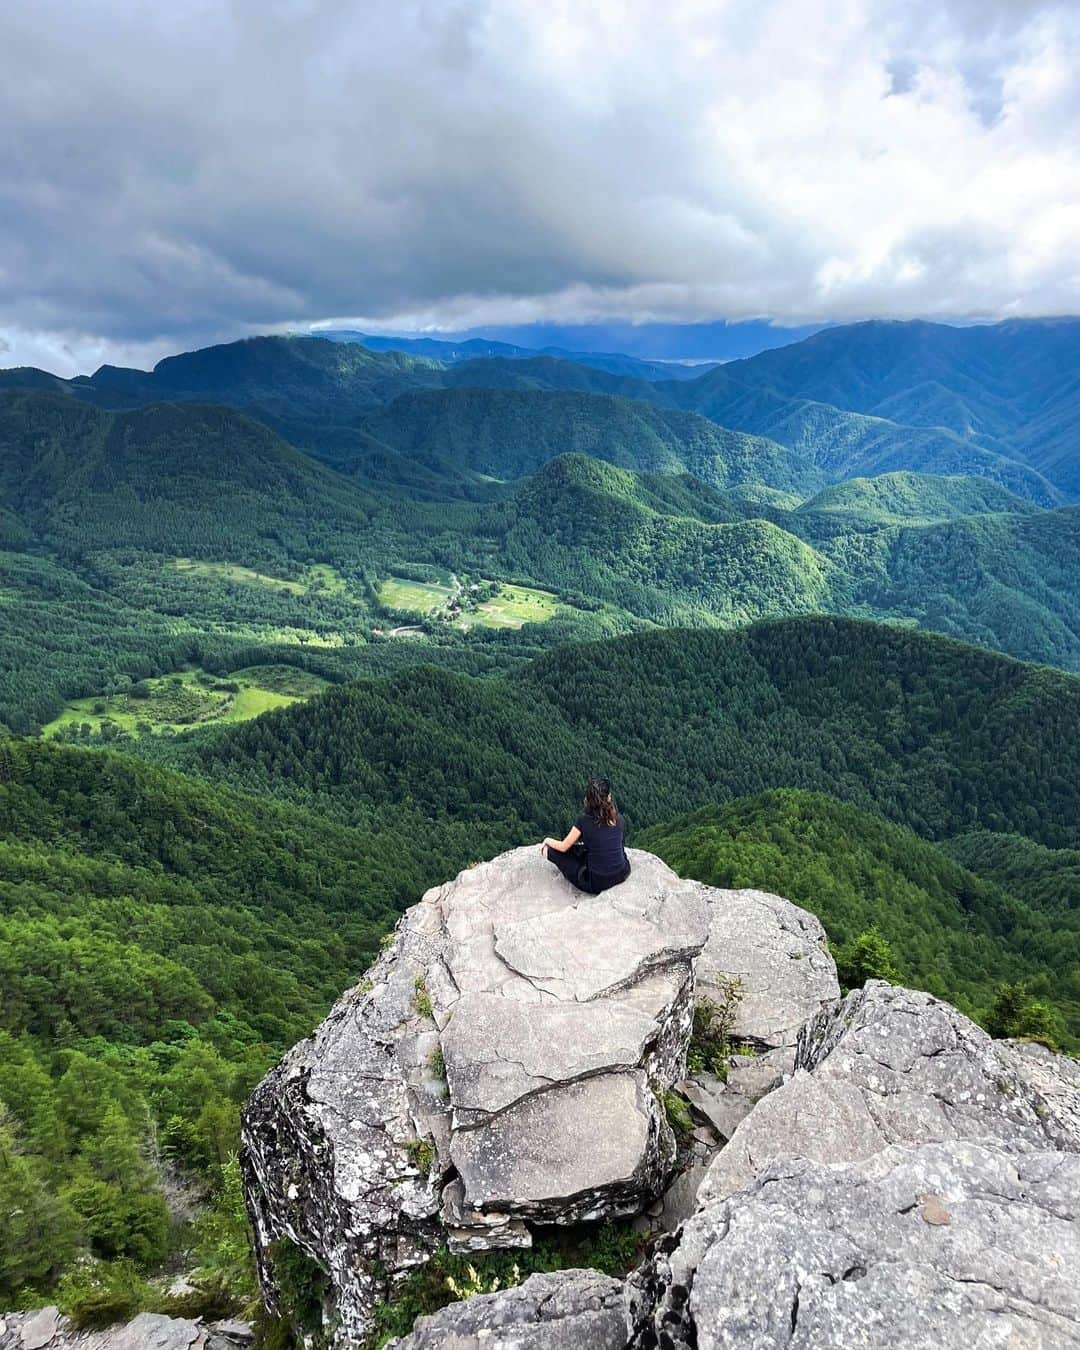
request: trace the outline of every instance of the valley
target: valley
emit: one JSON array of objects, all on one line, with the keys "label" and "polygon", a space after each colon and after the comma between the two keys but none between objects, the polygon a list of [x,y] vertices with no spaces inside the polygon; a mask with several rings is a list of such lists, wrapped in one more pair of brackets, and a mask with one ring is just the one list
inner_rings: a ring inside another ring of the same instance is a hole
[{"label": "valley", "polygon": [[[948,389],[952,337],[933,332],[912,352],[903,336],[856,324],[750,360],[672,376],[661,364],[553,353],[396,351],[313,338],[259,338],[170,358],[150,372],[108,369],[70,381],[28,371],[0,371],[0,1134],[19,1148],[18,1200],[43,1216],[17,1267],[0,1265],[0,1295],[30,1300],[46,1289],[81,1308],[87,1269],[125,1307],[171,1307],[155,1280],[181,1247],[217,1273],[203,1282],[231,1310],[253,1293],[247,1256],[225,1269],[225,1252],[247,1241],[233,1158],[240,1106],[263,1073],[359,977],[402,910],[462,868],[565,827],[580,782],[600,767],[612,778],[634,842],[706,884],[778,891],[821,919],[845,984],[875,972],[948,1000],[982,1024],[1080,1051],[1080,798],[1080,495],[1056,428],[1068,415],[1067,391],[1046,388],[1045,435],[1025,431],[1029,397],[1008,382],[1018,343],[1069,353],[1080,327],[981,335],[987,389],[928,393],[925,344],[942,343],[933,368]],[[175,1172],[213,1200],[195,1224],[170,1217],[165,1178]],[[885,341],[898,374],[882,379],[879,345]]]}]

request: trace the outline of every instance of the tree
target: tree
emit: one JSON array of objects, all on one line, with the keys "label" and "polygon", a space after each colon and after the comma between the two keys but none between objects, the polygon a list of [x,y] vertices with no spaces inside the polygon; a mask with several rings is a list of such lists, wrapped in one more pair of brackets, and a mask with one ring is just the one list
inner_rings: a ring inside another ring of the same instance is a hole
[{"label": "tree", "polygon": [[987,1019],[987,1028],[994,1037],[1023,1039],[1036,1041],[1056,1050],[1059,1018],[1051,1006],[1033,997],[1022,983],[999,985],[995,1000]]},{"label": "tree", "polygon": [[36,1161],[21,1154],[12,1117],[0,1102],[0,1303],[11,1296],[25,1283],[43,1281],[72,1258],[76,1244],[77,1220],[66,1202],[52,1193]]},{"label": "tree", "polygon": [[837,972],[841,984],[847,988],[861,987],[868,979],[879,979],[898,984],[902,980],[890,946],[876,925],[864,931],[841,947],[836,953]]}]

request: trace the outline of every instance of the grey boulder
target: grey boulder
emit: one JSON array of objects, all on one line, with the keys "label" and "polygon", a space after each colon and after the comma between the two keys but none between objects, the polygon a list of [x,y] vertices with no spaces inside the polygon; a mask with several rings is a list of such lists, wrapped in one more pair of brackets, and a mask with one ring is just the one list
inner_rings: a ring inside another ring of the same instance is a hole
[{"label": "grey boulder", "polygon": [[731,1033],[737,1039],[769,1047],[792,1046],[804,1022],[840,996],[835,964],[828,950],[826,934],[818,918],[785,899],[753,889],[712,891],[710,934],[695,971],[700,995],[715,996],[730,979],[739,979],[741,993]]},{"label": "grey boulder", "polygon": [[1034,1150],[1013,1155],[993,1145],[956,1140],[910,1148],[891,1146],[867,1159],[841,1167],[793,1157],[775,1160],[747,1188],[700,1210],[675,1236],[660,1239],[651,1259],[627,1281],[629,1344],[635,1350],[769,1350],[780,1345],[806,1350],[860,1346],[880,1350],[969,1350],[973,1347],[1023,1346],[1035,1350],[1062,1350],[1080,1345],[1080,1227],[1077,1223],[1080,1156]]},{"label": "grey boulder", "polygon": [[477,1296],[419,1319],[411,1334],[388,1344],[387,1350],[613,1350],[622,1350],[627,1341],[621,1282],[590,1270],[570,1270],[548,1274],[535,1274],[519,1286],[494,1294]]},{"label": "grey boulder", "polygon": [[256,1089],[244,1112],[242,1159],[264,1293],[275,1306],[274,1243],[285,1237],[315,1260],[331,1278],[329,1319],[342,1346],[367,1334],[374,1300],[388,1292],[388,1280],[423,1261],[443,1242],[459,1253],[530,1244],[532,1223],[568,1224],[636,1213],[661,1192],[674,1163],[676,1144],[657,1096],[683,1078],[693,1011],[693,963],[710,935],[710,888],[682,880],[653,855],[632,851],[631,879],[596,898],[577,891],[533,848],[522,848],[472,868],[429,892],[403,916],[392,942],[362,984],[345,995],[312,1037],[295,1047]]},{"label": "grey boulder", "polygon": [[130,1321],[98,1331],[78,1331],[52,1306],[29,1313],[0,1315],[0,1350],[213,1350],[212,1334],[201,1321],[149,1313],[140,1314]]},{"label": "grey boulder", "polygon": [[701,1204],[724,1198],[748,1183],[764,1165],[779,1154],[796,1154],[824,1163],[846,1163],[865,1158],[893,1143],[919,1143],[960,1139],[985,1140],[1009,1147],[1080,1149],[1077,1104],[1080,1100],[1080,1075],[1074,1062],[1046,1051],[995,1040],[955,1008],[928,994],[872,981],[808,1023],[799,1038],[796,1075],[762,1100],[734,1131],[727,1146],[716,1157],[698,1193]]}]

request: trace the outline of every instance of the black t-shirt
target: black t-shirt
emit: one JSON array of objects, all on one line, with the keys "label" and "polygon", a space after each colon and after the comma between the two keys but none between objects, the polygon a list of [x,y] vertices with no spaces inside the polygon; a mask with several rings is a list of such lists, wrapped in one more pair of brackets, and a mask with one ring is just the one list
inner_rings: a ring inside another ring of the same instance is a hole
[{"label": "black t-shirt", "polygon": [[615,825],[601,824],[588,814],[583,814],[576,822],[586,849],[589,872],[593,877],[607,878],[621,873],[625,868],[627,862],[624,849],[625,821],[622,812],[617,812]]}]

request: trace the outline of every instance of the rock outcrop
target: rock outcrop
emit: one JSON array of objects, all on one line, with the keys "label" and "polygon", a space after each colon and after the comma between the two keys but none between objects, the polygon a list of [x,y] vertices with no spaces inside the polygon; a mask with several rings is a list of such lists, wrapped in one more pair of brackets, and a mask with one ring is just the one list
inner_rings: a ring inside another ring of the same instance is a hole
[{"label": "rock outcrop", "polygon": [[201,1319],[176,1318],[144,1312],[129,1322],[102,1330],[78,1331],[55,1307],[49,1306],[31,1312],[0,1314],[0,1350],[247,1350],[253,1339],[251,1328],[245,1323],[236,1321],[206,1322]]},{"label": "rock outcrop", "polygon": [[497,1294],[477,1296],[418,1320],[411,1335],[389,1343],[386,1350],[467,1350],[513,1346],[513,1350],[623,1350],[627,1339],[622,1283],[593,1271],[575,1270],[557,1273],[533,1275],[521,1285]]},{"label": "rock outcrop", "polygon": [[923,993],[872,981],[836,1006],[808,1021],[800,1035],[794,1076],[769,1095],[738,1125],[725,1149],[717,1156],[699,1190],[699,1203],[722,1199],[744,1186],[766,1162],[780,1153],[791,1153],[829,1164],[859,1161],[894,1143],[916,1144],[961,1139],[983,1140],[1010,1146],[1080,1150],[1080,1064],[1041,1049],[994,1040],[951,1005]]},{"label": "rock outcrop", "polygon": [[[1032,1350],[1076,1350],[1080,1337],[1080,1065],[1037,1046],[994,1041],[954,1008],[928,995],[874,982],[807,1022],[798,1038],[797,1072],[755,1106],[718,1155],[698,1193],[697,1210],[678,1231],[659,1237],[624,1287],[623,1350],[843,1350],[856,1345],[876,1350],[969,1350],[973,1347],[1023,1346]],[[515,1340],[454,1338],[455,1328],[465,1331],[468,1303],[442,1310],[437,1341],[405,1339],[401,1348],[511,1346]],[[564,1324],[573,1323],[577,1271],[551,1277]],[[529,1350],[561,1348],[555,1329],[540,1329]],[[485,1309],[486,1325],[496,1328],[505,1294],[495,1294]]]},{"label": "rock outcrop", "polygon": [[[365,1335],[374,1301],[444,1242],[456,1253],[530,1245],[535,1226],[575,1224],[653,1211],[657,1228],[671,1227],[692,1211],[697,1181],[723,1135],[704,1125],[681,1149],[678,1165],[692,1169],[660,1200],[676,1164],[676,1143],[661,1099],[684,1079],[695,994],[695,962],[707,992],[736,977],[740,983],[737,1034],[779,1059],[755,1078],[755,1097],[789,1068],[797,1025],[840,993],[818,921],[787,902],[758,892],[727,892],[682,880],[654,856],[631,850],[633,873],[627,882],[595,898],[576,891],[531,847],[480,864],[428,893],[402,918],[392,942],[361,984],[344,996],[311,1038],[297,1046],[258,1087],[245,1112],[243,1162],[264,1288],[272,1307],[276,1301],[275,1243],[288,1238],[330,1276],[329,1318],[343,1346]],[[716,1082],[703,1085],[725,1101],[725,1121],[748,1109],[750,1097]]]},{"label": "rock outcrop", "polygon": [[265,1289],[274,1300],[273,1243],[285,1236],[329,1273],[341,1341],[362,1337],[373,1305],[391,1276],[422,1261],[445,1240],[458,1252],[531,1244],[530,1223],[564,1224],[634,1213],[655,1196],[671,1169],[676,1147],[658,1095],[682,1077],[693,1009],[692,963],[709,937],[709,906],[703,886],[683,881],[651,855],[634,853],[631,880],[597,898],[577,892],[533,849],[517,849],[430,891],[402,918],[392,943],[362,984],[344,996],[312,1038],[296,1047],[257,1089],[245,1112],[243,1158]]},{"label": "rock outcrop", "polygon": [[[362,1342],[375,1298],[445,1241],[459,1251],[529,1245],[535,1228],[632,1214],[637,1231],[655,1235],[641,1265],[622,1283],[588,1270],[546,1274],[422,1317],[398,1350],[571,1350],[685,1350],[894,1347],[1080,1346],[1080,1066],[1040,1047],[995,1041],[946,1002],[876,981],[842,999],[818,921],[775,896],[717,890],[680,880],[655,858],[635,853],[632,881],[598,898],[577,894],[531,850],[516,850],[431,891],[406,916],[366,982],[345,996],[312,1038],[295,1048],[258,1088],[244,1116],[244,1163],[266,1293],[275,1300],[274,1242],[286,1236],[329,1275],[329,1327],[341,1347]],[[716,1073],[684,1070],[695,997],[724,1002],[737,978],[740,998],[729,1005],[732,1046]],[[658,1094],[677,1089],[698,1117],[677,1150]]]},{"label": "rock outcrop", "polygon": [[635,1350],[769,1350],[782,1345],[798,1350],[932,1347],[936,1350],[966,1350],[980,1346],[1021,1346],[1036,1350],[1060,1350],[1080,1344],[1080,1228],[1077,1223],[1080,1156],[1040,1151],[1011,1154],[995,1146],[957,1141],[907,1148],[893,1145],[863,1161],[839,1167],[792,1156],[776,1159],[745,1189],[698,1211],[676,1237],[661,1239],[653,1256],[627,1283],[627,1344]]}]

